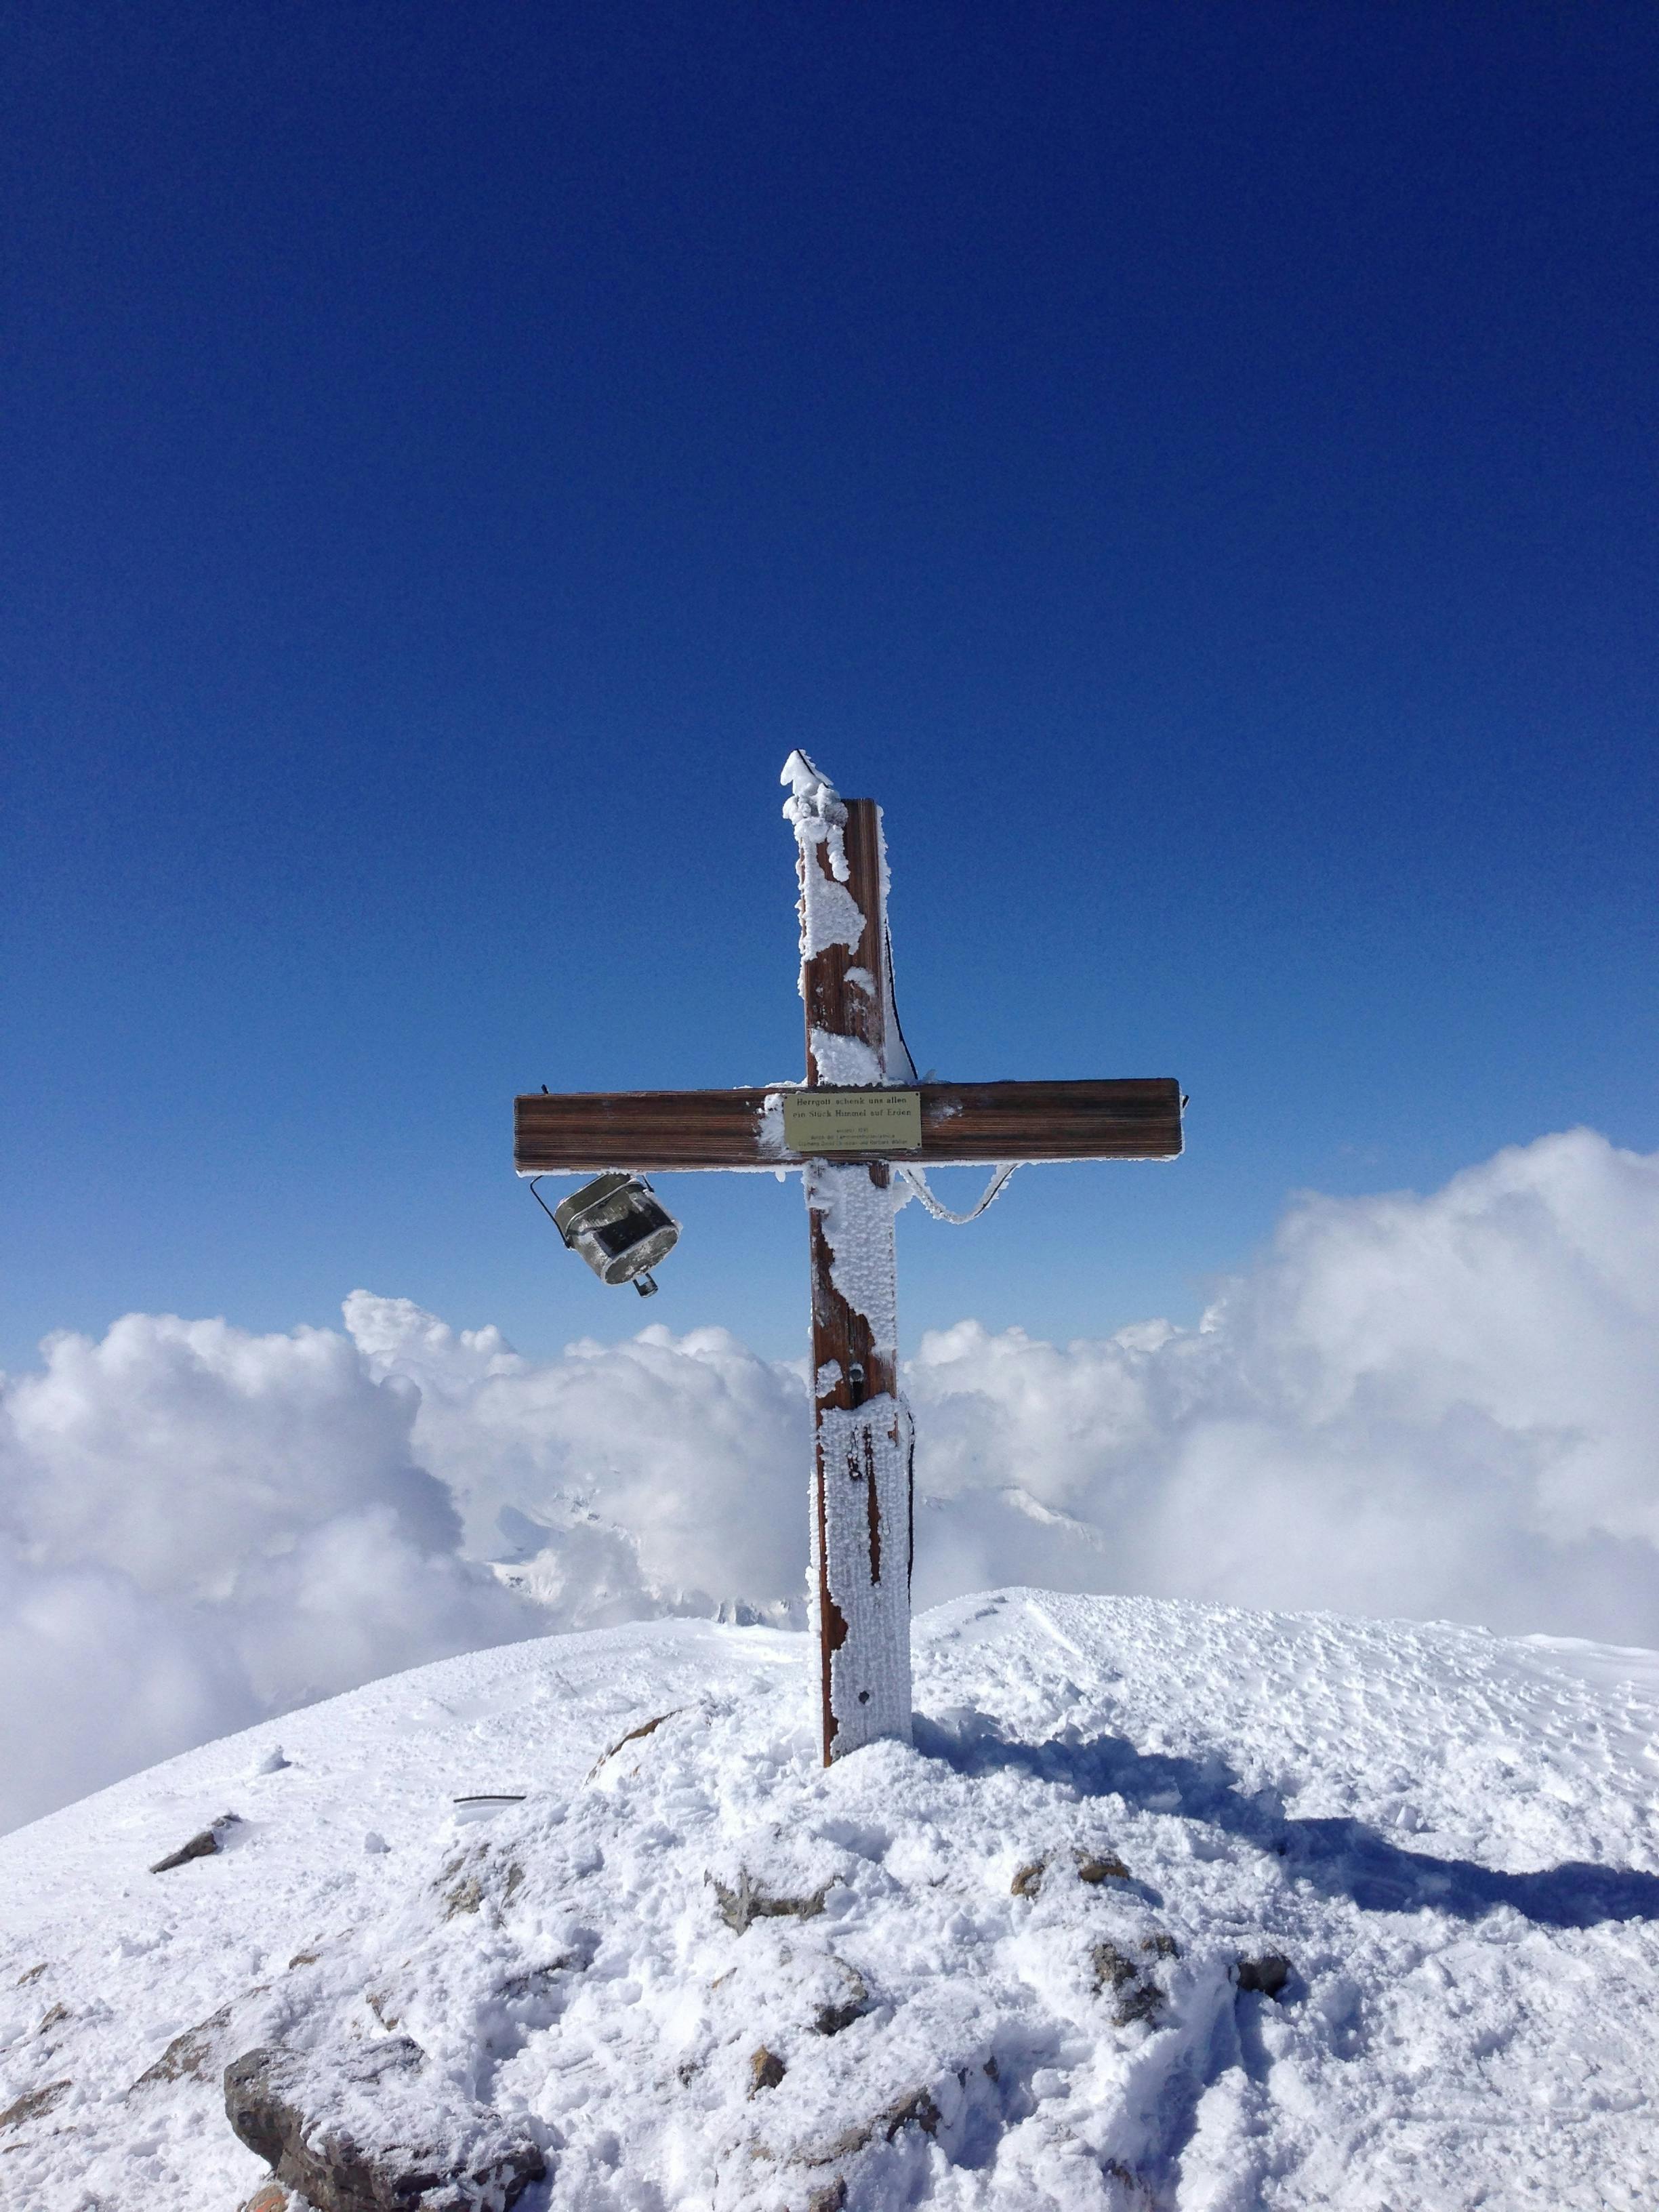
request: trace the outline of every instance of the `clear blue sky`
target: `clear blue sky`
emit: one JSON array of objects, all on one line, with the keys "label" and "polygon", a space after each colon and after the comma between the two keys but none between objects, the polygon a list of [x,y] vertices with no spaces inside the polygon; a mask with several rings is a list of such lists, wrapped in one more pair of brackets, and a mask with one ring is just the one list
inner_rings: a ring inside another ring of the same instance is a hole
[{"label": "clear blue sky", "polygon": [[515,1090],[720,1085],[799,1073],[791,850],[775,779],[792,745],[887,807],[901,1006],[918,1060],[953,1076],[1176,1074],[1194,1097],[1182,1163],[1031,1170],[975,1231],[901,1223],[904,1333],[969,1313],[1063,1338],[1199,1304],[1267,1233],[1288,1192],[1429,1186],[1504,1143],[1586,1121],[1629,1146],[1659,1146],[1654,971],[1659,16],[1650,7],[672,4],[21,4],[4,27],[5,385],[0,629],[8,753],[4,1361],[27,1364],[41,1333],[149,1308],[273,1328],[329,1322],[359,1283],[547,1351],[575,1335],[720,1321],[781,1354],[804,1344],[804,1231],[798,1188],[729,1176],[663,1179],[688,1231],[651,1308],[588,1278],[509,1172]]}]

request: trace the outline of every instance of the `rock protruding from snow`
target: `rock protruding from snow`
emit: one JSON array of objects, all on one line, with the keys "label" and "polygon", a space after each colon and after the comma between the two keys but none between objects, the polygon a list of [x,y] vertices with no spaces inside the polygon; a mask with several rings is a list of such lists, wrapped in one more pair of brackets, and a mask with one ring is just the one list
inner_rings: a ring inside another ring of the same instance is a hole
[{"label": "rock protruding from snow", "polygon": [[159,2057],[133,2083],[133,2092],[200,2076],[211,2061],[233,2017],[234,2006],[226,2003],[199,2023],[173,2038]]},{"label": "rock protruding from snow", "polygon": [[720,1917],[735,1933],[743,1934],[757,1917],[814,1918],[823,1911],[830,1884],[801,1896],[767,1895],[751,1884],[746,1873],[740,1873],[735,1885],[728,1886],[712,1875],[709,1879],[716,1894]]},{"label": "rock protruding from snow", "polygon": [[1178,1956],[1178,1947],[1166,1933],[1158,1930],[1139,1941],[1133,1954],[1109,1939],[1093,1944],[1091,1954],[1096,1992],[1109,1992],[1115,2001],[1112,2017],[1115,2027],[1124,2027],[1139,2021],[1156,2026],[1165,2016],[1169,2002],[1167,1992],[1152,1971],[1158,1960]]},{"label": "rock protruding from snow", "polygon": [[225,2071],[225,2111],[238,2137],[274,2168],[275,2179],[320,2212],[505,2212],[547,2169],[540,2145],[441,2076],[410,2038],[397,2037],[303,2052],[262,2045],[233,2062]]},{"label": "rock protruding from snow", "polygon": [[222,1847],[221,1839],[224,1832],[240,1823],[240,1815],[228,1811],[206,1828],[191,1837],[184,1844],[152,1864],[149,1870],[155,1875],[173,1870],[195,1859],[216,1854]]},{"label": "rock protruding from snow", "polygon": [[1258,1957],[1241,1959],[1236,1970],[1236,1985],[1243,1993],[1259,1993],[1276,2002],[1282,1997],[1291,1978],[1292,1970],[1289,1960],[1281,1954],[1268,1952]]},{"label": "rock protruding from snow", "polygon": [[781,2084],[787,2070],[785,2062],[763,2045],[757,2049],[750,2059],[750,2096],[763,2090],[774,2088]]},{"label": "rock protruding from snow", "polygon": [[52,2082],[17,2098],[0,2113],[0,2130],[4,2130],[41,2118],[49,2113],[74,2085],[69,2079]]},{"label": "rock protruding from snow", "polygon": [[240,2209],[240,2212],[304,2212],[304,2209],[284,2185],[273,2180],[261,2185]]}]

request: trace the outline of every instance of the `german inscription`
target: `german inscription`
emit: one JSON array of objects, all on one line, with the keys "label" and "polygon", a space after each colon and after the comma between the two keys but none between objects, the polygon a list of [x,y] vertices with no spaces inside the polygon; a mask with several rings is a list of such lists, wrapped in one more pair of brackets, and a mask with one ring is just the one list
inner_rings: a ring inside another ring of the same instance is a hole
[{"label": "german inscription", "polygon": [[921,1143],[921,1094],[915,1091],[877,1088],[836,1090],[823,1087],[785,1091],[783,1097],[785,1140],[792,1152],[807,1158],[840,1153],[878,1154],[920,1150]]}]

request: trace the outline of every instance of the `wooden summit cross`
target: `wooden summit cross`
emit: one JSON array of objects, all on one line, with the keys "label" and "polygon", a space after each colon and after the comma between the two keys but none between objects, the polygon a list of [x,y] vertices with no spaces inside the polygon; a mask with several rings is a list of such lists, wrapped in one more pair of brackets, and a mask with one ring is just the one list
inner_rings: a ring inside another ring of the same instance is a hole
[{"label": "wooden summit cross", "polygon": [[869,799],[844,800],[804,754],[793,753],[782,775],[797,844],[806,1066],[805,1087],[585,1095],[524,1094],[515,1100],[515,1165],[519,1174],[694,1170],[801,1170],[808,1206],[815,1447],[811,1515],[812,1609],[821,1650],[822,1745],[825,1764],[878,1737],[911,1738],[909,1588],[914,1542],[911,1418],[899,1390],[896,1322],[895,1183],[932,1164],[1172,1158],[1182,1151],[1182,1096],[1174,1079],[966,1084],[919,1081],[896,1024],[885,912],[886,866],[879,806]]}]

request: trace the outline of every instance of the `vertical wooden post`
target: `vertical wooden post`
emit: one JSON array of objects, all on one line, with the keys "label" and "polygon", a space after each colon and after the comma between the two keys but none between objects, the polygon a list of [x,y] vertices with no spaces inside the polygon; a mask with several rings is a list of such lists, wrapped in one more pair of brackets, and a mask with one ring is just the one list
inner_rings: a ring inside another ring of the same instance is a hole
[{"label": "vertical wooden post", "polygon": [[[888,1164],[838,1164],[815,1158],[804,1170],[809,1216],[815,1444],[811,1524],[812,1588],[821,1658],[822,1742],[825,1764],[878,1737],[911,1738],[909,1588],[913,1543],[910,1417],[898,1389],[893,1203]],[[878,807],[871,800],[844,801],[803,762],[788,809],[799,844],[808,1084],[878,1085],[888,1079],[890,1053],[908,1073],[892,1024],[886,943],[884,856]]]}]

